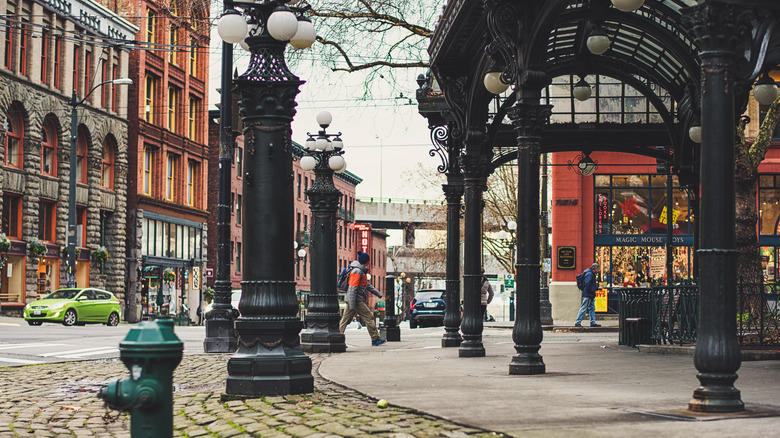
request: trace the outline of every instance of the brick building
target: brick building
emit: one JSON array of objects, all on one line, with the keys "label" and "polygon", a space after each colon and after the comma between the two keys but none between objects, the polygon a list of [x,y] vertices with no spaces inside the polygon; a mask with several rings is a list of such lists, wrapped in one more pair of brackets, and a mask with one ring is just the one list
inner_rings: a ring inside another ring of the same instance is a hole
[{"label": "brick building", "polygon": [[207,178],[208,141],[206,104],[208,80],[208,51],[210,35],[209,3],[201,0],[179,3],[132,0],[130,5],[123,6],[123,13],[132,16],[139,29],[135,38],[145,43],[146,50],[134,50],[130,56],[130,76],[135,82],[128,99],[128,175],[127,236],[128,283],[127,320],[136,321],[154,313],[181,315],[187,311],[191,321],[197,321],[196,310],[201,303],[202,278],[208,229]]},{"label": "brick building", "polygon": [[[98,4],[87,0],[67,3],[23,0],[0,0],[0,9],[4,14],[0,24],[0,111],[4,121],[0,128],[1,156],[0,189],[2,196],[2,232],[11,242],[10,250],[0,254],[0,303],[5,314],[20,314],[25,304],[48,292],[65,286],[67,265],[63,253],[67,242],[71,139],[71,96],[86,100],[77,106],[77,147],[76,228],[77,260],[75,274],[77,285],[103,287],[113,292],[124,302],[127,176],[128,172],[127,106],[128,87],[100,84],[105,81],[129,76],[129,49],[123,42],[131,42],[139,28]],[[104,265],[91,261],[90,252],[103,245],[110,256]],[[39,257],[30,252],[34,240],[42,242],[46,249]]]}]

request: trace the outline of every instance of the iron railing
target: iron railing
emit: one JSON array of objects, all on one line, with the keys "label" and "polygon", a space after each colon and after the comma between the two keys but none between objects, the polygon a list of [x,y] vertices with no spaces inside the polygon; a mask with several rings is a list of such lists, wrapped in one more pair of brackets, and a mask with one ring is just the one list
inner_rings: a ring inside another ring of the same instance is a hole
[{"label": "iron railing", "polygon": [[738,295],[737,320],[739,343],[743,346],[780,346],[780,338],[778,306],[780,299],[780,285],[772,283],[761,284],[740,282],[740,286]]},{"label": "iron railing", "polygon": [[[649,340],[653,344],[695,343],[697,335],[698,309],[699,298],[697,285],[674,285],[649,288],[614,288],[619,295],[619,345],[635,345]],[[737,335],[741,347],[780,347],[780,284],[769,283],[761,284],[739,281],[737,287]]]}]

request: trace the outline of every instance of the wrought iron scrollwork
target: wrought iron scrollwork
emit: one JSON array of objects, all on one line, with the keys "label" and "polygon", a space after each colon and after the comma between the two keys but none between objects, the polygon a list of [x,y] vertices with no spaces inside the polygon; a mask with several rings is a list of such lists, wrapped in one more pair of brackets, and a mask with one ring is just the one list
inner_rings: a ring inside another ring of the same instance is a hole
[{"label": "wrought iron scrollwork", "polygon": [[448,142],[449,138],[449,131],[447,125],[440,125],[431,128],[430,134],[432,143],[434,147],[433,149],[429,150],[429,156],[433,157],[438,155],[442,162],[442,164],[436,167],[439,173],[446,173],[449,168],[447,153]]}]

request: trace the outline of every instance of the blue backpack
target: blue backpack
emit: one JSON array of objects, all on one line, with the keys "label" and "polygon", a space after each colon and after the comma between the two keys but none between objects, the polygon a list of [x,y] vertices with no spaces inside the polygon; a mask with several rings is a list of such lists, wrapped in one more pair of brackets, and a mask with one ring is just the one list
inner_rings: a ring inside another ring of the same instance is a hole
[{"label": "blue backpack", "polygon": [[337,281],[337,291],[346,293],[348,289],[349,285],[348,284],[349,274],[351,271],[351,267],[346,267],[338,274]]}]

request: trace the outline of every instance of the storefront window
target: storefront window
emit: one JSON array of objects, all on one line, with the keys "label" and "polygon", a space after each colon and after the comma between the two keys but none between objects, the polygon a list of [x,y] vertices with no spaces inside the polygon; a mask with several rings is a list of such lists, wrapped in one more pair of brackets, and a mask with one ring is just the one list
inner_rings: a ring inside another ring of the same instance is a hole
[{"label": "storefront window", "polygon": [[760,234],[765,235],[771,235],[780,234],[780,196],[780,175],[761,175],[759,179],[759,206]]}]

